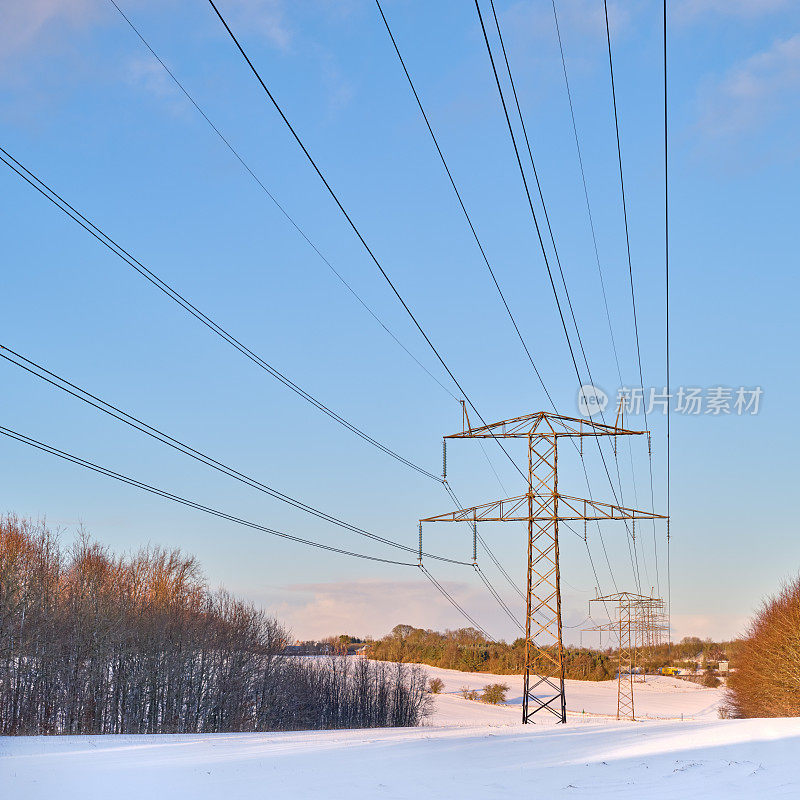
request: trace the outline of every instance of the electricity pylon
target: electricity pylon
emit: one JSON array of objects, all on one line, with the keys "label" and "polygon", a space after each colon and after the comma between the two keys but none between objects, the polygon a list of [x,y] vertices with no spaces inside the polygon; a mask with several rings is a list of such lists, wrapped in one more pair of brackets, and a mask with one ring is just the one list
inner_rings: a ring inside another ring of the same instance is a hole
[{"label": "electricity pylon", "polygon": [[542,709],[550,712],[562,722],[566,723],[565,670],[563,649],[559,551],[559,521],[653,519],[662,517],[656,514],[561,494],[558,490],[558,440],[565,437],[579,440],[581,453],[583,437],[638,435],[647,433],[546,412],[539,412],[479,427],[472,428],[464,408],[463,430],[444,439],[489,438],[500,439],[515,438],[528,440],[528,486],[525,494],[422,519],[419,524],[435,522],[468,522],[474,527],[481,522],[526,522],[528,530],[528,547],[524,671],[523,723],[533,722],[533,716]]},{"label": "electricity pylon", "polygon": [[634,693],[633,685],[637,675],[636,668],[638,644],[643,648],[653,647],[655,643],[659,643],[663,624],[658,612],[664,608],[663,599],[627,592],[619,592],[590,600],[590,613],[592,602],[603,602],[606,607],[610,603],[616,603],[615,616],[610,622],[583,629],[587,631],[610,631],[616,633],[618,640],[618,697],[617,720],[626,719],[635,720]]},{"label": "electricity pylon", "polygon": [[[662,598],[651,597],[637,600],[633,604],[634,627],[638,640],[634,663],[644,660],[636,657],[639,653],[651,655],[657,646],[662,643],[663,635],[667,631],[667,626],[664,620],[664,612],[665,604]],[[634,670],[634,682],[645,682],[645,674],[644,669]]]}]

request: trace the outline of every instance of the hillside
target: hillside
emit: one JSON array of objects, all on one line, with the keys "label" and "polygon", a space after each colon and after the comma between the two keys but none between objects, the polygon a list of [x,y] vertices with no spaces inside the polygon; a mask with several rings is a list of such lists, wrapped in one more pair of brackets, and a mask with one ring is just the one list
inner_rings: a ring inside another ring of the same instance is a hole
[{"label": "hillside", "polygon": [[[512,676],[501,676],[511,687],[508,705],[495,708],[447,693],[435,698],[433,714],[421,728],[255,734],[74,737],[11,737],[0,740],[0,782],[16,800],[63,798],[137,800],[176,793],[199,800],[216,800],[220,797],[333,798],[457,797],[467,800],[505,797],[524,792],[528,796],[583,797],[601,800],[637,794],[663,799],[696,795],[709,798],[793,797],[800,791],[800,765],[796,757],[800,734],[800,719],[752,720],[719,720],[714,712],[721,692],[658,677],[639,689],[636,702],[649,719],[635,723],[610,720],[615,694],[614,681],[568,683],[569,725],[562,727],[551,724],[519,725],[519,687]],[[446,692],[456,692],[460,686],[481,687],[494,676],[433,669],[429,673],[443,679]]]},{"label": "hillside", "polygon": [[[430,678],[440,678],[444,684],[443,693],[435,697],[433,710],[427,722],[434,725],[485,723],[490,724],[512,724],[520,722],[523,680],[521,675],[498,675],[487,673],[468,673],[429,667],[424,667]],[[648,676],[646,682],[635,684],[636,715],[638,719],[685,720],[693,719],[702,720],[717,719],[717,709],[724,693],[719,689],[707,689],[696,684],[661,676]],[[583,717],[616,717],[617,680],[599,681],[584,681],[568,680],[566,684],[567,708],[571,721]],[[501,706],[488,706],[480,702],[465,700],[458,694],[461,687],[480,690],[485,685],[497,682],[510,686],[506,703]]]}]

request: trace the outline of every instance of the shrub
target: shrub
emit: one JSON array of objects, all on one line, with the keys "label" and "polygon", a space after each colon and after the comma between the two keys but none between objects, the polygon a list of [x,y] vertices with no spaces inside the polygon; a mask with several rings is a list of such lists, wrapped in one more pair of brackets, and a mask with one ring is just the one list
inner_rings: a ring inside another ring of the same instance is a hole
[{"label": "shrub", "polygon": [[474,701],[478,701],[478,692],[463,685],[459,690],[460,695],[465,699]]},{"label": "shrub", "polygon": [[434,694],[440,694],[444,687],[444,683],[442,679],[438,678],[433,678],[429,680],[428,689],[429,693]]},{"label": "shrub", "polygon": [[733,669],[728,678],[728,690],[725,708],[729,715],[735,717],[767,717],[800,716],[800,577],[783,586],[777,596],[766,601],[751,623],[745,638],[736,650],[732,665]]},{"label": "shrub", "polygon": [[713,671],[709,670],[704,674],[703,681],[703,685],[708,688],[718,688],[721,684],[721,680],[715,675]]},{"label": "shrub", "polygon": [[497,683],[486,685],[483,690],[482,701],[486,703],[497,705],[505,702],[506,698],[506,694],[509,690],[509,686],[505,684]]}]

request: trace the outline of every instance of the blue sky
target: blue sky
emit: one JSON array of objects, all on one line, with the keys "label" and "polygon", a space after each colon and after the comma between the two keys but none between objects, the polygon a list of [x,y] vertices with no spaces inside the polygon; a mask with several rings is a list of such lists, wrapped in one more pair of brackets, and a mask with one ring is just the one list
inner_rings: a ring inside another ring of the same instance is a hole
[{"label": "blue sky", "polygon": [[[733,636],[765,595],[798,569],[800,545],[784,508],[797,478],[794,431],[787,422],[799,387],[795,371],[800,10],[788,0],[672,0],[671,7],[672,385],[764,387],[758,416],[674,416],[672,434],[672,593],[675,634]],[[371,318],[223,145],[107,0],[37,0],[5,9],[0,62],[1,145],[147,265],[291,379],[379,440],[435,473],[440,469],[441,435],[461,429],[460,407]],[[393,461],[336,425],[214,337],[4,167],[1,343],[264,483],[387,537],[415,544],[417,518],[450,510],[442,487]],[[508,320],[442,170],[374,5],[365,1],[219,0],[221,9],[389,274],[487,421],[546,408],[546,400]],[[116,551],[152,543],[196,552],[210,580],[273,610],[304,637],[336,631],[380,635],[398,622],[441,628],[464,624],[416,571],[325,554],[255,533],[149,496],[5,439],[0,442],[3,510],[46,519],[69,540],[80,523]],[[577,385],[514,160],[473,3],[386,1],[383,7],[474,222],[545,381],[563,413],[576,414]],[[446,385],[446,377],[358,242],[205,3],[121,0],[120,6],[309,238],[412,353]],[[497,3],[561,259],[595,381],[613,396],[619,386],[595,261],[549,1]],[[3,362],[1,424],[147,482],[295,535],[391,558],[394,554],[214,474]],[[645,386],[664,385],[663,183],[660,2],[610,3],[632,255]],[[638,383],[602,8],[599,0],[561,0],[558,9],[601,262],[625,386]],[[524,491],[511,466],[487,446],[503,490],[474,441],[450,448],[449,478],[465,505]],[[430,567],[486,628],[509,639],[516,633],[468,568]],[[580,623],[596,584],[581,540],[566,533],[562,545],[566,623]],[[504,564],[522,582],[525,568],[525,530],[508,524],[483,532]],[[649,505],[647,448],[637,440],[621,461],[625,499],[633,506],[632,457],[639,507]],[[602,532],[619,589],[634,581],[623,528],[607,525]],[[664,420],[652,415],[655,506],[664,509]],[[443,526],[426,534],[437,552],[469,557],[468,532]],[[656,583],[651,527],[639,526],[643,578]],[[562,483],[567,494],[585,495],[578,466],[565,456]],[[588,458],[594,497],[612,500],[601,464]],[[612,583],[595,531],[589,539],[604,592]],[[665,593],[664,527],[657,528],[658,574]],[[514,596],[488,562],[486,572],[511,603]]]}]

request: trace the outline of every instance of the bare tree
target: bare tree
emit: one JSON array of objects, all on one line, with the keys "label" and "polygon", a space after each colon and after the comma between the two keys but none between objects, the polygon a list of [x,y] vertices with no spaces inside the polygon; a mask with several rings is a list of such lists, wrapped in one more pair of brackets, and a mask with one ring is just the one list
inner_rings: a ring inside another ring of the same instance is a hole
[{"label": "bare tree", "polygon": [[226,593],[209,591],[196,560],[176,550],[148,548],[130,557],[116,557],[82,532],[66,552],[45,526],[11,517],[0,518],[0,734],[108,733],[169,733],[417,725],[426,713],[426,676],[417,668],[335,656],[325,660],[287,657],[288,634],[276,619]]}]

